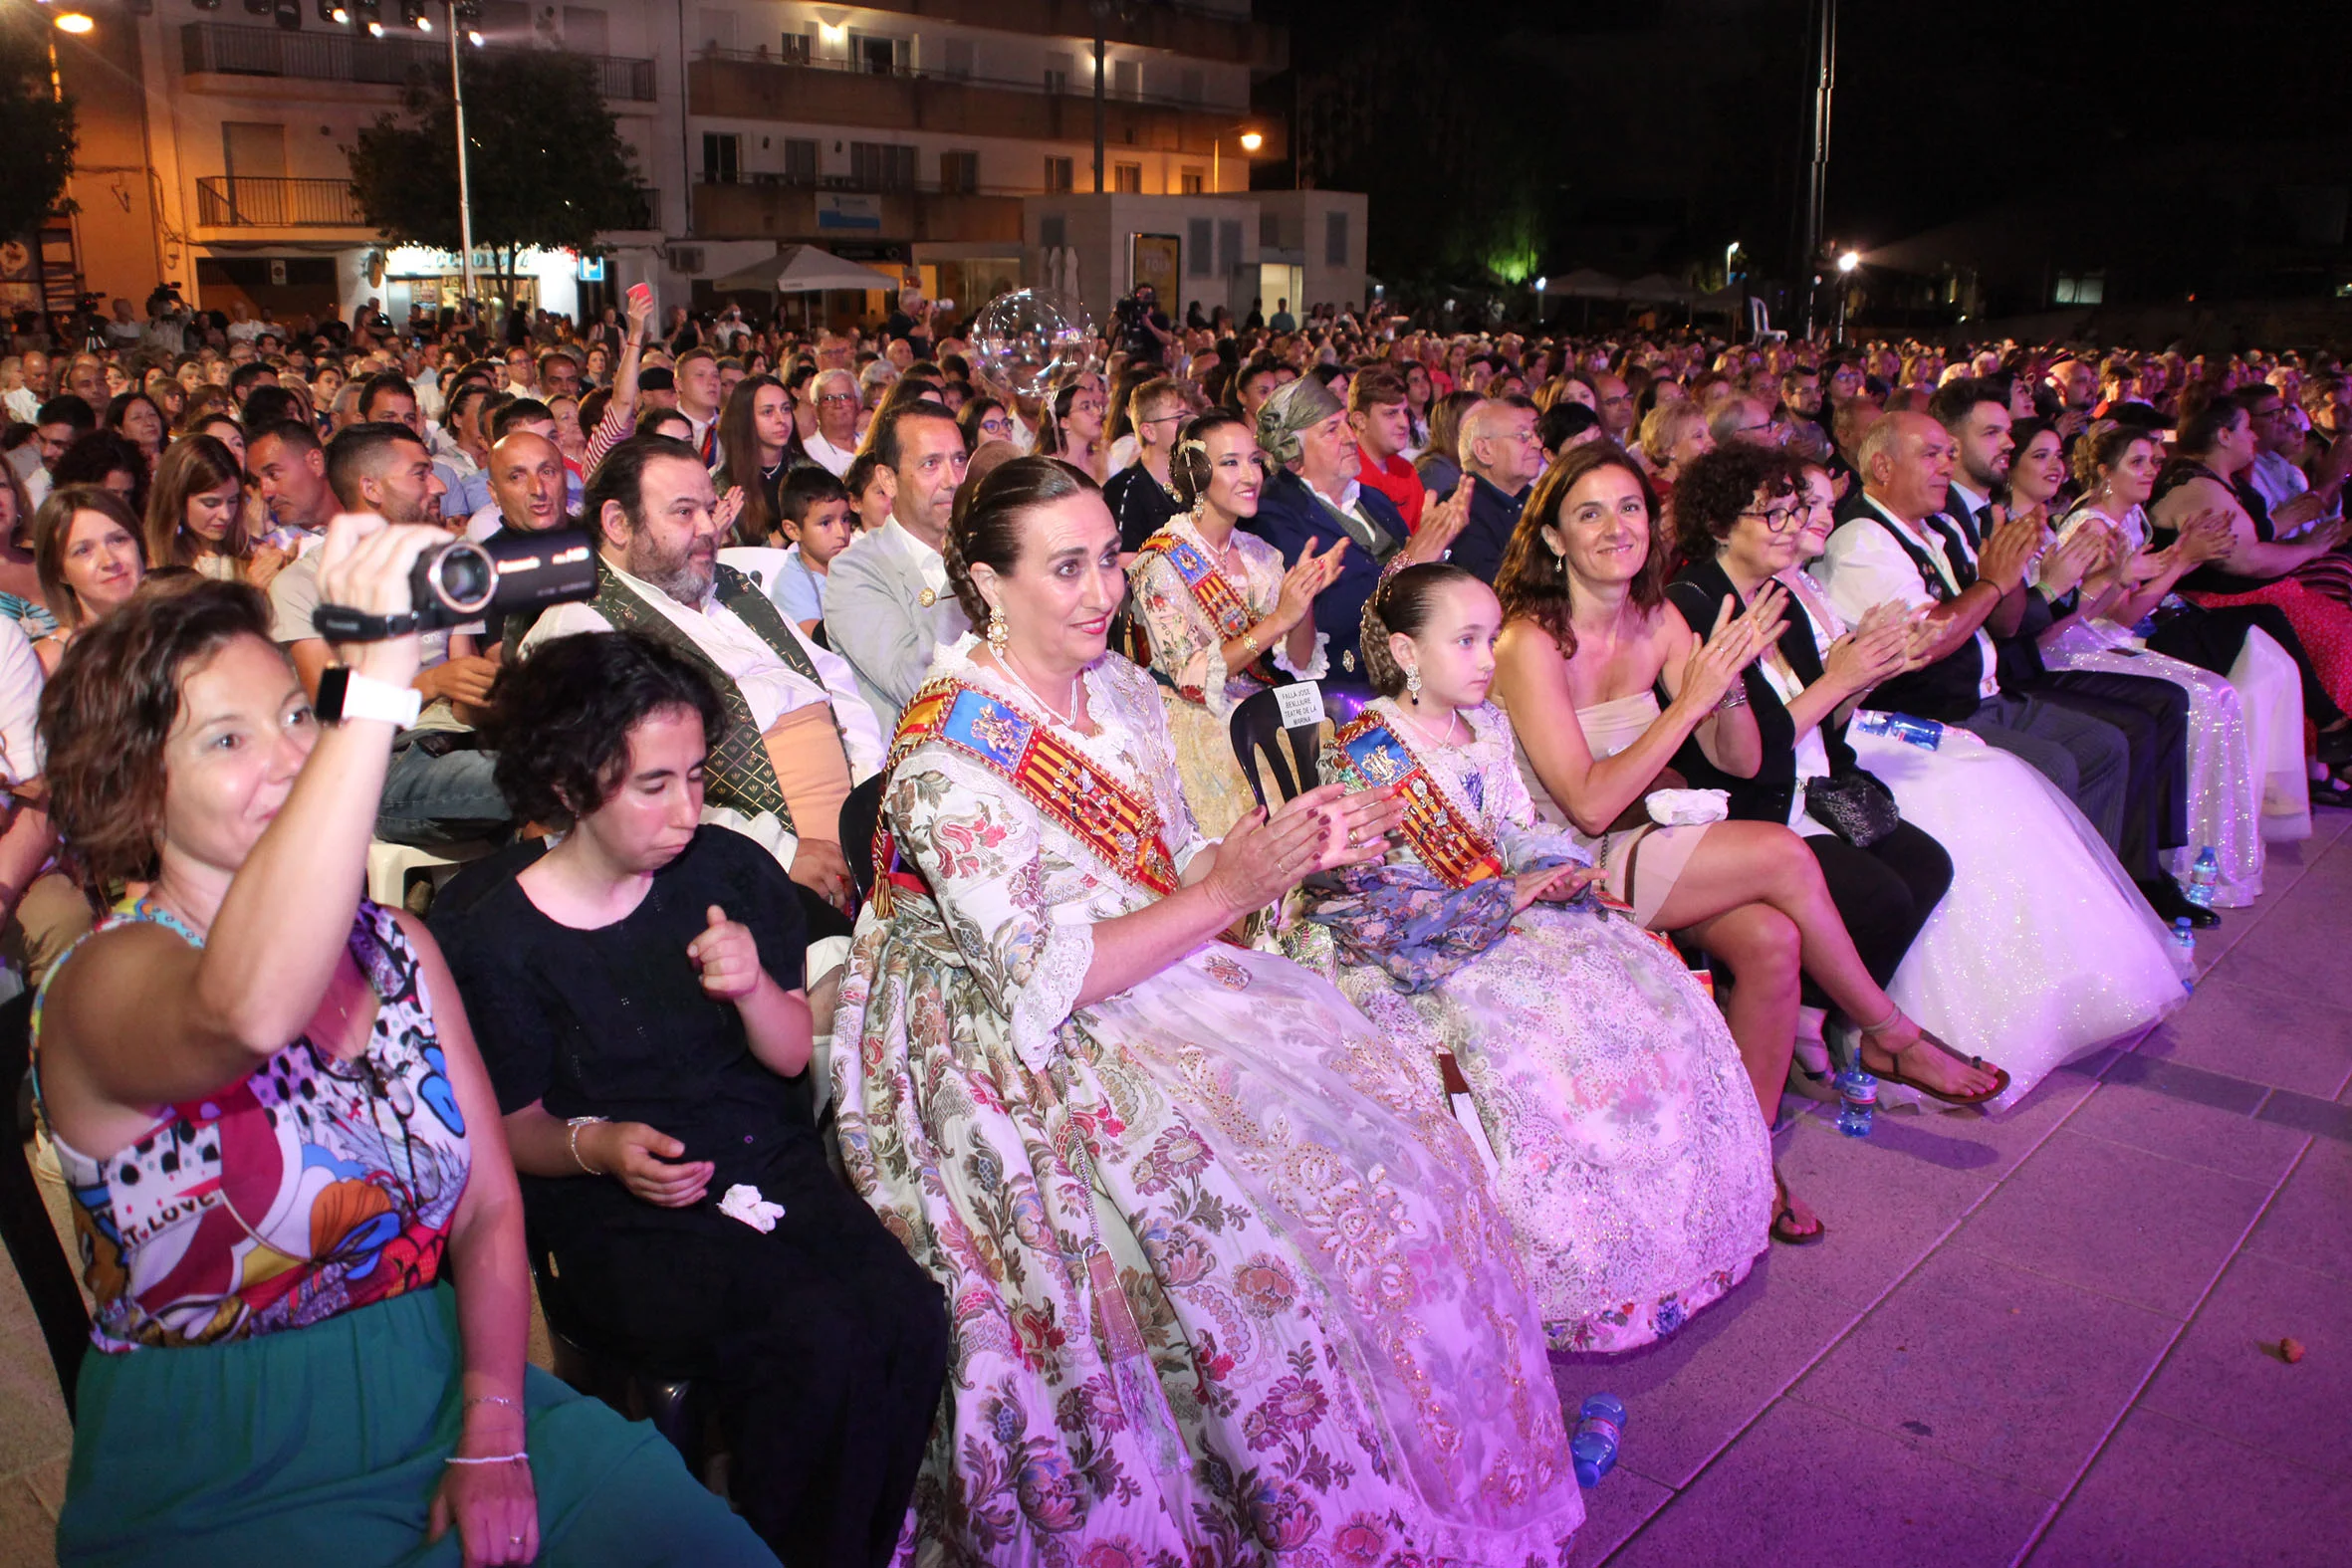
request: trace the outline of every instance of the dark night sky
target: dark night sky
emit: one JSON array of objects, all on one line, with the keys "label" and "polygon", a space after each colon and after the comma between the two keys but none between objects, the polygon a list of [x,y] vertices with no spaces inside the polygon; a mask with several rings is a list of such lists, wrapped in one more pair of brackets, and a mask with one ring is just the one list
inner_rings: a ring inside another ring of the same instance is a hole
[{"label": "dark night sky", "polygon": [[[2346,180],[2345,94],[2352,81],[2352,7],[2329,0],[2220,0],[2198,7],[2099,0],[1978,0],[1950,8],[1897,0],[1843,0],[1829,203],[1831,232],[1864,245],[1882,243],[2011,198],[2077,194],[2093,223],[2104,170],[2122,161],[2146,168],[2185,153],[2210,170],[2233,142],[2269,150],[2245,160],[2254,178],[2327,184]],[[1419,28],[1432,43],[1420,69],[1461,80],[1475,92],[1500,83],[1512,107],[1498,123],[1565,171],[1551,204],[1546,263],[1572,263],[1573,214],[1630,193],[1676,197],[1692,254],[1758,228],[1781,251],[1802,174],[1806,101],[1805,0],[1664,0],[1644,6],[1488,0],[1258,0],[1258,16],[1291,25],[1293,62],[1305,73],[1334,71],[1393,28]],[[1373,198],[1376,254],[1388,184],[1425,209],[1445,186],[1433,167],[1445,154],[1406,133],[1357,171]]]}]

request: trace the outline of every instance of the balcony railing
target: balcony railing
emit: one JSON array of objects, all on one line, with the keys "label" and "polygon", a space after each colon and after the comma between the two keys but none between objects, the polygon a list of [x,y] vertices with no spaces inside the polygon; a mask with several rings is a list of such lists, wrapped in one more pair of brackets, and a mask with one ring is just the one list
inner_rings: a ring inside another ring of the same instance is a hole
[{"label": "balcony railing", "polygon": [[[878,77],[900,81],[914,81],[1092,100],[1091,61],[1083,61],[1056,85],[1050,85],[1045,75],[1015,79],[981,76],[976,73],[894,66],[884,71],[865,59],[834,57],[811,58],[780,55],[762,47],[748,50],[711,47],[698,51],[694,58]],[[1198,112],[1237,115],[1248,113],[1247,106],[1219,106],[1200,99],[1122,91],[1105,82],[1105,102],[1114,105],[1140,105]]]},{"label": "balcony railing", "polygon": [[212,227],[369,227],[349,180],[320,178],[207,176],[197,179],[198,224]]},{"label": "balcony railing", "polygon": [[[399,86],[420,74],[445,82],[449,66],[444,43],[396,38],[375,39],[355,32],[297,32],[197,22],[182,26],[183,72]],[[606,98],[651,103],[655,98],[653,61],[626,57],[587,56]]]},{"label": "balcony railing", "polygon": [[1013,186],[869,175],[814,175],[794,172],[744,171],[731,176],[705,169],[694,176],[699,186],[750,186],[867,194],[905,193],[935,195],[1025,196],[1045,193],[1040,185]]}]

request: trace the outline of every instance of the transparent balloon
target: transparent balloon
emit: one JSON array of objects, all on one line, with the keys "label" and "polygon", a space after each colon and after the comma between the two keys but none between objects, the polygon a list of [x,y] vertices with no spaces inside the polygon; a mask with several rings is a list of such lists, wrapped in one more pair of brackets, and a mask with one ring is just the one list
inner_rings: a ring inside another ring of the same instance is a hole
[{"label": "transparent balloon", "polygon": [[1082,306],[1045,291],[1024,289],[1001,295],[980,310],[968,336],[978,370],[988,379],[1024,397],[1041,395],[1058,369],[1084,367],[1092,357],[1092,330]]}]

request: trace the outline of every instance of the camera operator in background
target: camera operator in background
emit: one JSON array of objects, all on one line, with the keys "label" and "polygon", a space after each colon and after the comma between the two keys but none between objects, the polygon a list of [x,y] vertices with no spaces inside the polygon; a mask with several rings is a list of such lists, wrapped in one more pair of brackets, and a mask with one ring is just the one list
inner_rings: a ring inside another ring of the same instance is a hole
[{"label": "camera operator in background", "polygon": [[1113,348],[1126,350],[1129,365],[1163,366],[1168,348],[1176,341],[1168,317],[1156,307],[1156,291],[1151,284],[1139,284],[1132,293],[1114,306],[1116,330],[1112,337]]},{"label": "camera operator in background", "polygon": [[[69,651],[40,707],[55,821],[94,879],[147,886],[53,970],[35,1020],[39,1109],[64,1167],[94,1310],[95,1353],[82,1363],[73,1460],[56,1537],[60,1561],[416,1561],[454,1527],[467,1565],[576,1560],[751,1565],[773,1559],[656,1435],[526,1365],[530,1296],[522,1209],[494,1095],[444,960],[421,924],[359,896],[372,810],[421,650],[414,634],[359,647],[325,728],[270,633],[270,611],[252,588],[185,575],[152,583]],[[323,547],[322,590],[330,601],[381,616],[409,610],[413,567],[441,534],[343,516]]]},{"label": "camera operator in background", "polygon": [[[432,846],[503,836],[510,816],[493,777],[495,759],[479,750],[473,732],[475,709],[485,702],[499,666],[480,651],[485,627],[472,622],[423,634],[417,671],[410,683],[418,704],[396,739],[376,822],[376,836],[391,842]],[[339,433],[327,447],[326,479],[344,512],[373,514],[397,524],[433,524],[444,540],[454,539],[464,519],[441,519],[442,484],[426,448],[405,424],[355,424]],[[307,690],[316,698],[322,678],[340,652],[313,624],[320,600],[321,562],[315,551],[281,572],[271,585],[275,639],[286,649]]]}]

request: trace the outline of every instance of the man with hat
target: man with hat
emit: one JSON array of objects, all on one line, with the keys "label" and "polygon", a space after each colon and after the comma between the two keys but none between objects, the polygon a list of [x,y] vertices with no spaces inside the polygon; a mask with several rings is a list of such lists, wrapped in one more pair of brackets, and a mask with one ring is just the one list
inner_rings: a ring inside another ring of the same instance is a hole
[{"label": "man with hat", "polygon": [[1257,441],[1275,466],[1249,529],[1281,552],[1288,567],[1308,552],[1325,552],[1343,537],[1353,547],[1342,552],[1338,576],[1314,599],[1314,624],[1327,635],[1331,675],[1322,682],[1328,694],[1367,700],[1371,693],[1358,646],[1362,608],[1392,558],[1410,565],[1444,559],[1469,518],[1469,491],[1461,487],[1410,533],[1398,508],[1384,495],[1357,483],[1362,454],[1340,398],[1321,380],[1310,375],[1285,385],[1262,405],[1257,416]]}]

